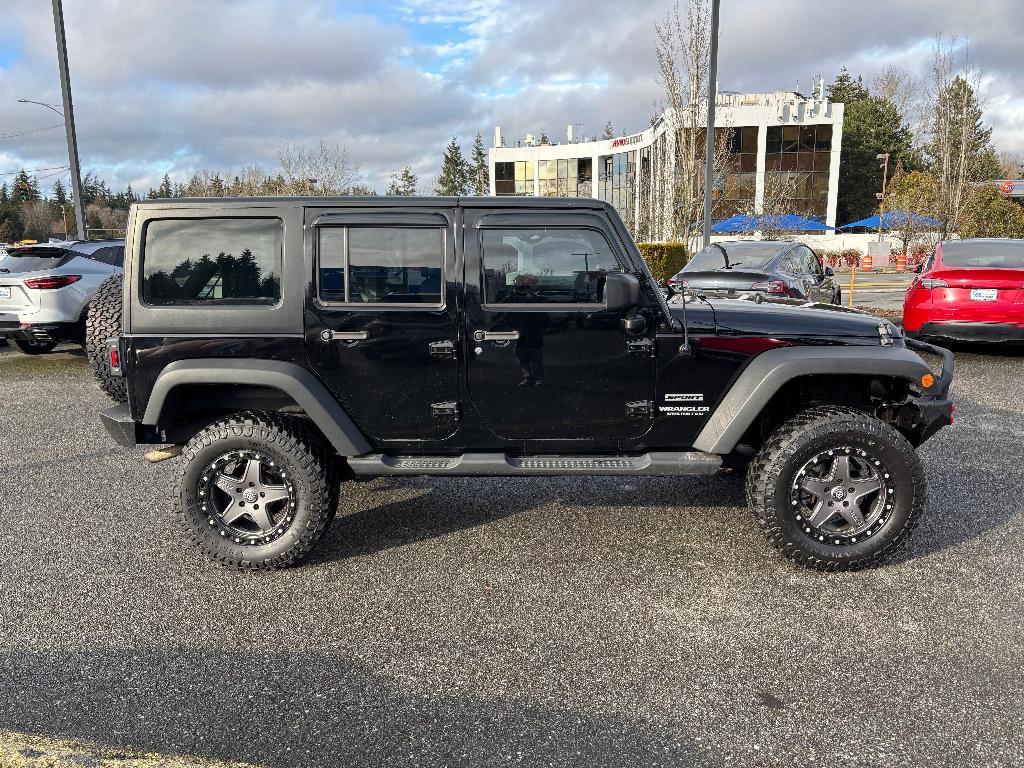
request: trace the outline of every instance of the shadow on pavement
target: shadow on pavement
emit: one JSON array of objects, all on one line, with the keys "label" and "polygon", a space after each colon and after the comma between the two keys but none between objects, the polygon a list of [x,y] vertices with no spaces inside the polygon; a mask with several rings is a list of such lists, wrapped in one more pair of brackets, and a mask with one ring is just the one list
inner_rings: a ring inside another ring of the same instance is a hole
[{"label": "shadow on pavement", "polygon": [[0,658],[3,692],[0,698],[0,727],[49,736],[90,740],[117,747],[246,761],[265,766],[445,765],[492,765],[496,764],[608,766],[635,765],[719,765],[723,762],[700,753],[682,728],[611,714],[598,714],[487,696],[446,691],[442,682],[428,692],[405,690],[396,680],[370,671],[362,663],[329,655],[245,650],[233,652],[199,646],[127,651],[109,649],[3,654]]}]

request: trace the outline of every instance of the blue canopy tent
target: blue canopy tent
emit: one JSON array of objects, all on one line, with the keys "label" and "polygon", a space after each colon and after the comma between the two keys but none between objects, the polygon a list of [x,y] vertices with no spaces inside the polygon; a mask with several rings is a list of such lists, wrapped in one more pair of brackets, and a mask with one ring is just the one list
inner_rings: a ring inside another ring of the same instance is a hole
[{"label": "blue canopy tent", "polygon": [[[882,229],[892,229],[905,226],[908,222],[919,227],[936,227],[941,226],[941,222],[935,218],[911,212],[898,211],[885,211],[881,220]],[[877,230],[880,222],[878,214],[844,225],[839,229],[848,229],[862,227]]]},{"label": "blue canopy tent", "polygon": [[820,222],[793,214],[771,215],[745,215],[739,214],[713,224],[712,232],[719,234],[733,234],[753,231],[767,228],[784,231],[826,231],[835,229]]}]

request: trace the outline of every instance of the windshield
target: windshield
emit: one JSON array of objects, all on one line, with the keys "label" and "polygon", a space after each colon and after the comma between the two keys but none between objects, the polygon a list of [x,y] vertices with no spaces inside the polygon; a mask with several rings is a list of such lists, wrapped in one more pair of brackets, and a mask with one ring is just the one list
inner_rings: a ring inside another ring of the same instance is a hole
[{"label": "windshield", "polygon": [[8,250],[6,257],[0,259],[0,274],[23,273],[51,270],[62,266],[79,254],[63,248],[43,247],[35,247],[33,248],[16,248]]},{"label": "windshield", "polygon": [[1024,269],[1024,240],[1008,240],[1006,241],[954,241],[944,242],[941,246],[941,259],[944,266],[959,268],[987,268]]},{"label": "windshield", "polygon": [[719,270],[729,268],[741,268],[747,270],[764,268],[782,249],[778,244],[764,243],[727,243],[714,243],[703,248],[688,262],[683,271],[687,272]]}]

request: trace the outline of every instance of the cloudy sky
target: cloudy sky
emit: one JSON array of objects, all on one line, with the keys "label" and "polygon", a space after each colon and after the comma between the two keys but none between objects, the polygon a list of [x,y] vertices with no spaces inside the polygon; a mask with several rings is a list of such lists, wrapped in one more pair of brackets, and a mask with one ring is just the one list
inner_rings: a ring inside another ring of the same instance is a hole
[{"label": "cloudy sky", "polygon": [[[278,146],[287,141],[314,143],[322,137],[341,142],[360,163],[366,181],[382,192],[390,172],[408,164],[424,179],[437,173],[441,151],[453,133],[467,144],[478,131],[489,144],[497,123],[509,139],[544,129],[554,140],[563,137],[567,123],[582,123],[584,134],[598,133],[607,120],[626,132],[646,127],[658,96],[652,47],[653,25],[669,11],[672,0],[602,3],[591,0],[458,0],[351,0],[64,0],[82,165],[119,186],[129,182],[143,193],[166,172],[181,181],[197,168],[229,170],[254,161],[273,168]],[[1024,151],[1024,69],[1019,62],[1024,26],[1019,0],[723,0],[720,81],[724,90],[753,91],[800,88],[808,92],[815,74],[830,79],[842,65],[869,78],[887,63],[923,73],[936,33],[970,39],[989,79],[987,117],[1000,150]],[[40,106],[17,104],[18,97],[60,103],[50,4],[44,0],[0,0],[0,173],[66,164],[62,130],[49,128],[60,118]]]}]

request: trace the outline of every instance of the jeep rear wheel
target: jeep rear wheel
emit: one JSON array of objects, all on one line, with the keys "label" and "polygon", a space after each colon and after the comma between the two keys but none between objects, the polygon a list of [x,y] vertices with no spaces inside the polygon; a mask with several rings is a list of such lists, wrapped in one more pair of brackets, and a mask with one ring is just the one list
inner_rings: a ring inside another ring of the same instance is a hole
[{"label": "jeep rear wheel", "polygon": [[115,402],[122,403],[127,401],[126,379],[114,375],[111,370],[107,340],[121,335],[122,323],[122,296],[123,274],[113,274],[102,281],[94,294],[89,306],[85,326],[85,348],[93,374],[102,390]]},{"label": "jeep rear wheel", "polygon": [[925,483],[920,461],[907,439],[886,423],[853,408],[817,407],[801,413],[778,427],[765,443],[751,465],[747,480],[747,500],[771,543],[787,557],[807,567],[822,571],[854,570],[874,565],[890,557],[906,540],[922,512],[925,499]]},{"label": "jeep rear wheel", "polygon": [[184,467],[181,476],[178,505],[184,523],[198,546],[212,560],[243,569],[261,570],[285,568],[303,558],[321,537],[332,520],[337,501],[330,461],[319,439],[295,420],[272,414],[243,413],[216,422],[198,433],[183,450]]}]

